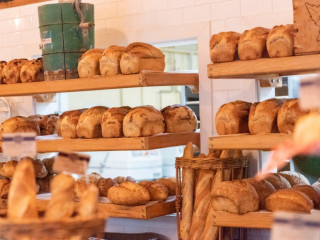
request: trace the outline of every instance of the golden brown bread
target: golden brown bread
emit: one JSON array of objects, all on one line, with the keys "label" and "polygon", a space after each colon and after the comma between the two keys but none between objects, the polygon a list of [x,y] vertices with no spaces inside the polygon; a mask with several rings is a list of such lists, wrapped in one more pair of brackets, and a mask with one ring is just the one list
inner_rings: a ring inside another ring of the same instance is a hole
[{"label": "golden brown bread", "polygon": [[89,184],[99,185],[98,184],[99,180],[102,179],[102,176],[99,174],[95,172],[92,173],[87,175],[81,176],[80,179],[79,177],[75,183],[75,193],[77,197],[80,197],[84,191],[85,191]]},{"label": "golden brown bread", "polygon": [[102,49],[90,49],[83,54],[79,60],[78,67],[78,73],[80,78],[91,77],[95,76],[96,75],[100,75],[99,61],[102,55],[103,51]]},{"label": "golden brown bread", "polygon": [[43,164],[44,164],[46,169],[47,169],[48,174],[54,174],[57,172],[53,171],[53,166],[55,158],[53,157],[50,158],[46,158],[42,160]]},{"label": "golden brown bread", "polygon": [[250,109],[248,126],[249,124],[249,130],[251,134],[256,134],[275,133],[279,132],[277,125],[277,115],[282,103],[282,101],[278,99],[269,99],[262,102],[253,104]]},{"label": "golden brown bread", "polygon": [[274,57],[286,57],[291,56],[293,55],[294,37],[294,29],[293,24],[289,24],[287,25],[282,25],[273,27],[273,28],[269,33],[267,38],[266,45],[268,52],[269,57],[273,58]]},{"label": "golden brown bread", "polygon": [[7,133],[26,132],[36,133],[35,134],[35,135],[39,135],[40,134],[40,130],[38,124],[34,121],[27,118],[25,117],[17,116],[8,119],[3,122],[0,127],[0,135],[2,139],[2,134]]},{"label": "golden brown bread", "polygon": [[97,186],[99,190],[99,196],[106,197],[108,197],[108,192],[111,187],[117,185],[116,181],[111,178],[100,178],[97,184]]},{"label": "golden brown bread", "polygon": [[16,169],[18,162],[15,160],[11,160],[7,162],[1,162],[0,165],[0,176],[7,178],[12,178],[16,170]]},{"label": "golden brown bread", "polygon": [[5,61],[0,61],[0,84],[4,83],[3,82],[3,74],[2,73],[4,68],[7,64],[7,62]]},{"label": "golden brown bread", "polygon": [[120,62],[120,66],[122,74],[133,74],[141,72],[143,70],[164,71],[165,65],[164,54],[157,48],[149,44],[144,43],[140,42],[135,42],[128,45],[124,53],[122,54]]},{"label": "golden brown bread", "polygon": [[319,141],[320,135],[320,123],[319,125],[320,119],[320,113],[315,112],[311,112],[310,114],[302,116],[297,122],[294,128],[293,134],[293,138],[294,142],[299,144],[300,146],[307,145],[315,141]]},{"label": "golden brown bread", "polygon": [[250,30],[247,30],[242,33],[239,40],[238,47],[238,52],[240,60],[252,60],[257,59],[262,57],[266,49],[266,41],[269,31],[270,30],[265,28],[259,27],[257,27]]},{"label": "golden brown bread", "polygon": [[250,108],[252,104],[248,102],[238,100],[233,102],[228,103],[221,106],[216,114],[215,121],[217,133],[221,135],[232,134],[243,133],[247,133],[249,132],[248,125],[248,120]]},{"label": "golden brown bread", "polygon": [[304,111],[299,108],[299,104],[298,99],[288,99],[283,103],[278,112],[277,119],[277,125],[280,133],[293,133],[294,126],[298,119],[304,115],[308,114],[310,112],[308,111]]},{"label": "golden brown bread", "polygon": [[146,204],[149,200],[150,202],[150,196],[149,192],[147,188],[139,184],[131,182],[124,182],[116,186],[114,186],[109,189],[108,193],[108,197],[111,202],[115,204],[132,206],[137,205],[141,205]]},{"label": "golden brown bread", "polygon": [[266,177],[265,180],[269,182],[273,185],[276,190],[281,189],[286,189],[291,188],[291,186],[289,182],[283,177],[280,175],[276,173],[272,173]]},{"label": "golden brown bread", "polygon": [[235,60],[235,57],[237,53],[238,42],[240,37],[239,33],[234,32],[230,31],[232,32],[222,32],[218,34],[213,35],[210,40],[210,58],[213,63],[230,62]]},{"label": "golden brown bread", "polygon": [[136,181],[133,177],[129,176],[125,177],[123,176],[119,176],[115,178],[114,177],[114,182],[115,180],[117,184],[119,184],[125,182],[136,182]]},{"label": "golden brown bread", "polygon": [[27,63],[29,61],[26,59],[16,59],[9,61],[4,67],[2,71],[2,76],[3,76],[2,80],[4,84],[20,83],[21,81],[20,76],[20,72],[23,65]]},{"label": "golden brown bread", "polygon": [[314,207],[313,203],[309,198],[308,196],[301,192],[293,189],[282,189],[275,192],[269,196],[266,200],[266,209],[269,211],[282,211],[297,212],[301,212],[310,213],[311,209],[315,208]]},{"label": "golden brown bread", "polygon": [[107,76],[121,74],[120,64],[120,60],[122,55],[125,50],[125,47],[113,45],[105,49],[100,60],[100,71],[102,76]]},{"label": "golden brown bread", "polygon": [[142,107],[137,107],[133,109],[124,117],[123,122],[123,132],[125,137],[134,137],[151,136],[159,133],[163,133],[165,129],[164,118],[160,111],[151,106],[140,106]]},{"label": "golden brown bread", "polygon": [[105,138],[110,138],[119,137],[123,136],[123,120],[124,118],[132,108],[125,106],[125,107],[113,108],[111,108],[103,113],[101,122],[102,136]]},{"label": "golden brown bread", "polygon": [[58,136],[61,136],[66,139],[75,138],[77,138],[76,129],[80,115],[85,111],[82,109],[79,110],[74,110],[65,112],[61,115],[60,116],[56,124],[56,129]]},{"label": "golden brown bread", "polygon": [[39,186],[39,190],[38,193],[49,193],[50,191],[50,183],[54,177],[54,175],[52,174],[48,174],[46,177],[42,178],[38,178],[37,177],[36,182]]},{"label": "golden brown bread", "polygon": [[150,200],[153,201],[166,200],[168,196],[168,188],[163,184],[158,182],[150,181],[142,181],[137,184],[139,184],[147,188],[149,192],[150,196]]},{"label": "golden brown bread", "polygon": [[196,130],[198,125],[197,120],[197,118],[195,114],[189,107],[176,104],[178,105],[174,105],[168,106],[162,109],[161,112],[163,115],[165,123],[165,132],[170,133],[187,132]]},{"label": "golden brown bread", "polygon": [[8,196],[10,185],[10,180],[6,178],[2,178],[4,179],[0,179],[0,198],[2,199],[6,199]]},{"label": "golden brown bread", "polygon": [[39,121],[40,134],[43,135],[48,135],[55,134],[56,132],[56,124],[59,117],[58,114],[50,114],[48,115],[44,115]]},{"label": "golden brown bread", "polygon": [[278,174],[285,178],[289,182],[292,187],[296,185],[310,185],[310,184],[307,178],[301,174],[297,172],[291,171],[281,171],[283,172],[279,172]]},{"label": "golden brown bread", "polygon": [[297,191],[299,191],[307,195],[313,202],[315,208],[319,208],[320,198],[319,194],[317,192],[312,186],[308,185],[296,185],[291,188]]},{"label": "golden brown bread", "polygon": [[163,184],[167,187],[169,192],[169,196],[175,196],[176,194],[176,178],[160,178],[156,180],[158,182]]},{"label": "golden brown bread", "polygon": [[44,81],[44,71],[42,58],[38,59],[37,59],[26,62],[21,68],[20,74],[20,78],[22,83]]},{"label": "golden brown bread", "polygon": [[94,217],[97,211],[97,205],[99,193],[99,191],[96,185],[94,184],[90,184],[83,193],[80,197],[80,199],[79,204],[77,208],[77,212],[79,213],[80,217],[87,218]]},{"label": "golden brown bread", "polygon": [[97,106],[86,110],[80,115],[76,129],[77,136],[80,138],[89,138],[87,139],[103,137],[102,136],[101,125],[101,121],[103,113],[109,108],[101,106]]}]

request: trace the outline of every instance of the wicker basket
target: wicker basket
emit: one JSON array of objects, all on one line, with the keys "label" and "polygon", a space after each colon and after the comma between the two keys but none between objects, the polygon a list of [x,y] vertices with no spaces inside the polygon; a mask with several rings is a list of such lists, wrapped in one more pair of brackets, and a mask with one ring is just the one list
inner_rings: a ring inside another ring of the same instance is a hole
[{"label": "wicker basket", "polygon": [[[193,169],[198,170],[203,169],[208,170],[212,169],[214,171],[221,170],[221,182],[224,178],[224,170],[231,170],[231,178],[232,180],[236,179],[236,175],[242,178],[247,178],[248,161],[247,157],[243,157],[236,159],[232,158],[228,158],[222,159],[212,157],[198,158],[185,159],[185,158],[178,157],[175,162],[176,172],[176,185],[177,183],[176,200],[177,224],[178,239],[181,239],[180,232],[181,211],[182,201],[182,195],[181,191],[182,183],[182,169]],[[219,227],[219,235],[221,236],[222,229]]]}]

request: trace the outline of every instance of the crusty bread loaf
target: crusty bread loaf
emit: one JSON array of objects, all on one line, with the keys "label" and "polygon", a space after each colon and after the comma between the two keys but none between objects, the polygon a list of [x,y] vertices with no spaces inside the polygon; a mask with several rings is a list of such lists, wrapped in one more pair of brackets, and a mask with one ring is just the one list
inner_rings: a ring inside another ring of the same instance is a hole
[{"label": "crusty bread loaf", "polygon": [[120,65],[120,60],[122,55],[125,50],[125,47],[113,45],[105,49],[100,60],[100,71],[102,76],[107,76],[121,74]]},{"label": "crusty bread loaf", "polygon": [[302,146],[302,145],[306,145],[311,143],[315,141],[319,141],[320,135],[320,113],[314,112],[312,112],[309,114],[301,117],[296,123],[295,128],[294,126],[293,138],[295,142]]},{"label": "crusty bread loaf", "polygon": [[99,174],[95,172],[92,173],[87,175],[81,176],[80,179],[79,177],[75,183],[75,193],[78,198],[80,197],[87,188],[89,184],[99,185],[98,184],[99,180],[102,179],[102,176]]},{"label": "crusty bread loaf", "polygon": [[289,182],[283,177],[280,175],[276,173],[272,173],[266,177],[265,180],[269,182],[273,185],[276,190],[281,189],[286,189],[291,188],[291,186]]},{"label": "crusty bread loaf", "polygon": [[132,108],[126,106],[125,107],[113,108],[111,108],[104,112],[102,116],[101,122],[102,136],[105,138],[110,138],[119,137],[123,136],[123,120],[124,118]]},{"label": "crusty bread loaf", "polygon": [[50,184],[52,180],[54,177],[54,175],[52,174],[48,174],[46,177],[42,178],[38,178],[37,177],[36,182],[39,186],[39,192],[37,193],[49,193],[50,191]]},{"label": "crusty bread loaf", "polygon": [[4,68],[7,64],[7,62],[5,61],[0,61],[0,84],[4,83],[3,82],[3,70]]},{"label": "crusty bread loaf", "polygon": [[54,174],[57,172],[53,171],[53,166],[55,158],[53,157],[50,158],[46,158],[42,160],[43,164],[44,164],[46,169],[47,169],[48,174]]},{"label": "crusty bread loaf", "polygon": [[59,117],[58,114],[50,114],[42,117],[39,122],[40,134],[43,135],[48,135],[55,134],[56,132],[56,124]]},{"label": "crusty bread loaf", "polygon": [[139,42],[135,42],[128,45],[124,53],[122,54],[120,62],[120,66],[122,74],[133,74],[141,72],[143,70],[164,71],[165,65],[165,57],[163,53],[157,48],[151,45],[144,43]]},{"label": "crusty bread loaf", "polygon": [[262,102],[253,104],[250,109],[248,126],[249,124],[249,130],[251,134],[256,134],[275,133],[279,132],[277,125],[277,115],[282,103],[282,101],[278,99],[269,99]]},{"label": "crusty bread loaf", "polygon": [[108,190],[113,186],[117,185],[116,181],[111,178],[100,178],[97,184],[99,191],[99,196],[106,197],[108,197]]},{"label": "crusty bread loaf", "polygon": [[35,172],[35,176],[38,178],[43,178],[47,176],[48,172],[44,164],[41,160],[37,159],[33,159],[29,157],[25,157],[20,159],[23,159],[21,160],[27,159],[31,160],[33,164]]},{"label": "crusty bread loaf", "polygon": [[283,189],[275,192],[269,196],[266,200],[266,207],[268,211],[280,211],[301,212],[310,213],[311,209],[315,208],[314,207],[313,203],[309,198],[308,196],[301,192],[293,189]]},{"label": "crusty bread loaf", "polygon": [[273,58],[274,57],[286,57],[291,56],[293,55],[294,35],[294,29],[293,24],[290,24],[286,25],[282,25],[273,27],[273,29],[269,32],[266,43],[267,48],[269,57]]},{"label": "crusty bread loaf", "polygon": [[94,217],[97,211],[97,205],[99,193],[99,191],[96,185],[91,183],[80,197],[80,199],[79,204],[77,208],[77,212],[79,213],[80,217],[87,218]]},{"label": "crusty bread loaf", "polygon": [[263,56],[266,51],[266,41],[269,31],[270,30],[265,28],[259,27],[257,27],[250,30],[247,30],[242,33],[239,40],[238,47],[238,52],[240,60],[252,60],[257,59],[263,57]]},{"label": "crusty bread loaf", "polygon": [[61,136],[66,139],[70,139],[77,138],[76,129],[80,115],[82,114],[84,110],[80,109],[82,110],[74,110],[65,112],[61,115],[60,116],[56,124],[56,130],[58,135]]},{"label": "crusty bread loaf", "polygon": [[285,178],[289,182],[291,186],[300,185],[310,185],[310,184],[307,178],[301,174],[297,172],[291,171],[282,171],[284,172],[279,172],[278,174]]},{"label": "crusty bread loaf", "polygon": [[4,179],[0,179],[0,198],[2,199],[6,199],[8,196],[10,185],[10,180],[6,178],[2,178]]},{"label": "crusty bread loaf", "polygon": [[125,182],[133,182],[135,183],[136,181],[133,177],[129,176],[125,177],[123,176],[119,176],[115,178],[114,177],[114,182],[115,180],[117,184],[119,184]]},{"label": "crusty bread loaf", "polygon": [[96,75],[100,75],[99,61],[102,55],[103,51],[102,49],[90,49],[83,54],[79,60],[78,67],[78,73],[80,78],[91,77],[95,76]]},{"label": "crusty bread loaf", "polygon": [[124,117],[123,122],[123,130],[124,136],[129,137],[134,137],[151,136],[159,133],[163,133],[165,129],[164,118],[160,111],[151,106],[140,106],[142,107],[137,107],[133,109]]},{"label": "crusty bread loaf", "polygon": [[156,180],[158,182],[163,184],[167,187],[169,192],[169,196],[175,196],[176,194],[176,178],[160,178]]},{"label": "crusty bread loaf", "polygon": [[0,127],[0,135],[2,139],[2,134],[7,133],[26,132],[36,133],[35,134],[35,135],[39,135],[40,134],[40,130],[38,124],[34,121],[27,118],[25,117],[17,116],[8,119],[3,122]]},{"label": "crusty bread loaf", "polygon": [[299,191],[307,195],[313,202],[315,208],[319,208],[320,198],[319,194],[317,192],[312,186],[308,185],[296,185],[291,188],[297,191]]},{"label": "crusty bread loaf", "polygon": [[242,101],[235,101],[228,103],[224,104],[221,106],[216,114],[215,121],[217,133],[221,135],[232,134],[243,133],[247,133],[249,132],[248,125],[248,120],[250,108],[252,104],[248,102]]},{"label": "crusty bread loaf", "polygon": [[255,188],[256,191],[259,197],[259,207],[260,209],[264,209],[266,208],[265,203],[265,199],[274,192],[276,191],[276,190],[273,185],[269,182],[265,180],[262,180],[258,181],[253,178],[251,178],[243,180],[248,183]]},{"label": "crusty bread loaf", "polygon": [[115,204],[132,206],[135,205],[139,205],[146,204],[149,200],[150,202],[150,196],[149,192],[147,188],[139,184],[131,182],[124,182],[120,184],[121,185],[111,187],[108,192],[108,197],[111,202]]},{"label": "crusty bread loaf", "polygon": [[32,60],[27,62],[21,67],[20,78],[22,83],[44,81],[44,71],[42,58],[40,58],[38,59]]},{"label": "crusty bread loaf", "polygon": [[101,125],[101,121],[103,113],[109,108],[101,106],[97,106],[86,110],[80,115],[76,129],[77,136],[80,138],[97,138],[102,137]]},{"label": "crusty bread loaf", "polygon": [[163,184],[158,182],[150,181],[142,181],[137,184],[139,184],[147,188],[149,192],[151,201],[166,200],[168,196],[168,188]]},{"label": "crusty bread loaf", "polygon": [[196,130],[198,125],[197,120],[197,118],[195,114],[189,107],[181,105],[172,105],[166,107],[161,110],[161,112],[163,115],[165,123],[165,132],[170,133],[187,132]]},{"label": "crusty bread loaf", "polygon": [[16,169],[18,162],[15,160],[11,160],[7,162],[1,162],[0,165],[0,176],[7,178],[12,178],[16,170]]},{"label": "crusty bread loaf", "polygon": [[320,179],[318,179],[318,181],[312,184],[312,186],[314,189],[318,194],[320,197]]},{"label": "crusty bread loaf", "polygon": [[23,65],[27,63],[29,61],[26,59],[16,59],[9,61],[4,67],[2,71],[2,76],[3,76],[2,80],[4,84],[20,83],[21,81],[20,76],[20,72]]},{"label": "crusty bread loaf", "polygon": [[239,33],[234,32],[230,31],[232,32],[222,32],[218,34],[213,35],[210,40],[210,58],[213,63],[217,63],[234,61],[237,53],[238,43],[240,37]]}]

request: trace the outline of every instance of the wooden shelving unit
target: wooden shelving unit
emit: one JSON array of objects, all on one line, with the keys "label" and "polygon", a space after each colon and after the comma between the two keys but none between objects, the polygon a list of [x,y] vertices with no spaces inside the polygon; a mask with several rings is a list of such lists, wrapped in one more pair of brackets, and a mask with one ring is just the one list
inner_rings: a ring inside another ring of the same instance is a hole
[{"label": "wooden shelving unit", "polygon": [[318,72],[320,69],[320,54],[316,54],[314,55],[294,56],[290,57],[276,58],[263,58],[255,60],[242,61],[238,61],[223,63],[209,64],[207,69],[209,78],[217,79],[230,78],[258,78],[262,76],[267,76],[272,75],[283,76],[305,74]]},{"label": "wooden shelving unit", "polygon": [[0,9],[10,8],[12,7],[16,7],[29,4],[34,4],[36,3],[48,1],[49,0],[12,0],[14,1],[10,1],[0,2]]},{"label": "wooden shelving unit", "polygon": [[83,91],[126,88],[160,86],[172,86],[185,85],[190,87],[192,91],[197,92],[199,87],[199,78],[197,73],[159,72],[146,71],[138,74],[128,75],[120,75],[104,77],[100,76],[96,76],[91,78],[83,78],[49,81],[25,83],[7,84],[0,85],[0,96],[4,97],[9,96],[20,96],[41,94],[48,93],[70,92]]},{"label": "wooden shelving unit", "polygon": [[256,150],[271,150],[279,144],[283,142],[292,138],[292,135],[290,134],[272,133],[274,134],[263,134],[259,135],[243,134],[223,135],[215,137],[210,137],[209,142],[209,149],[233,149]]}]

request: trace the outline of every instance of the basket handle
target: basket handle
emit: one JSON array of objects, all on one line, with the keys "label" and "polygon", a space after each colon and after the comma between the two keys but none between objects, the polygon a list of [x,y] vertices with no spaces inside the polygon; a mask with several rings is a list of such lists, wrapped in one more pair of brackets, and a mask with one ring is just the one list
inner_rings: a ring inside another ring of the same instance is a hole
[{"label": "basket handle", "polygon": [[93,24],[90,22],[84,22],[84,17],[81,11],[81,0],[74,0],[73,5],[80,19],[80,23],[79,27],[82,28],[88,28],[92,26]]}]

